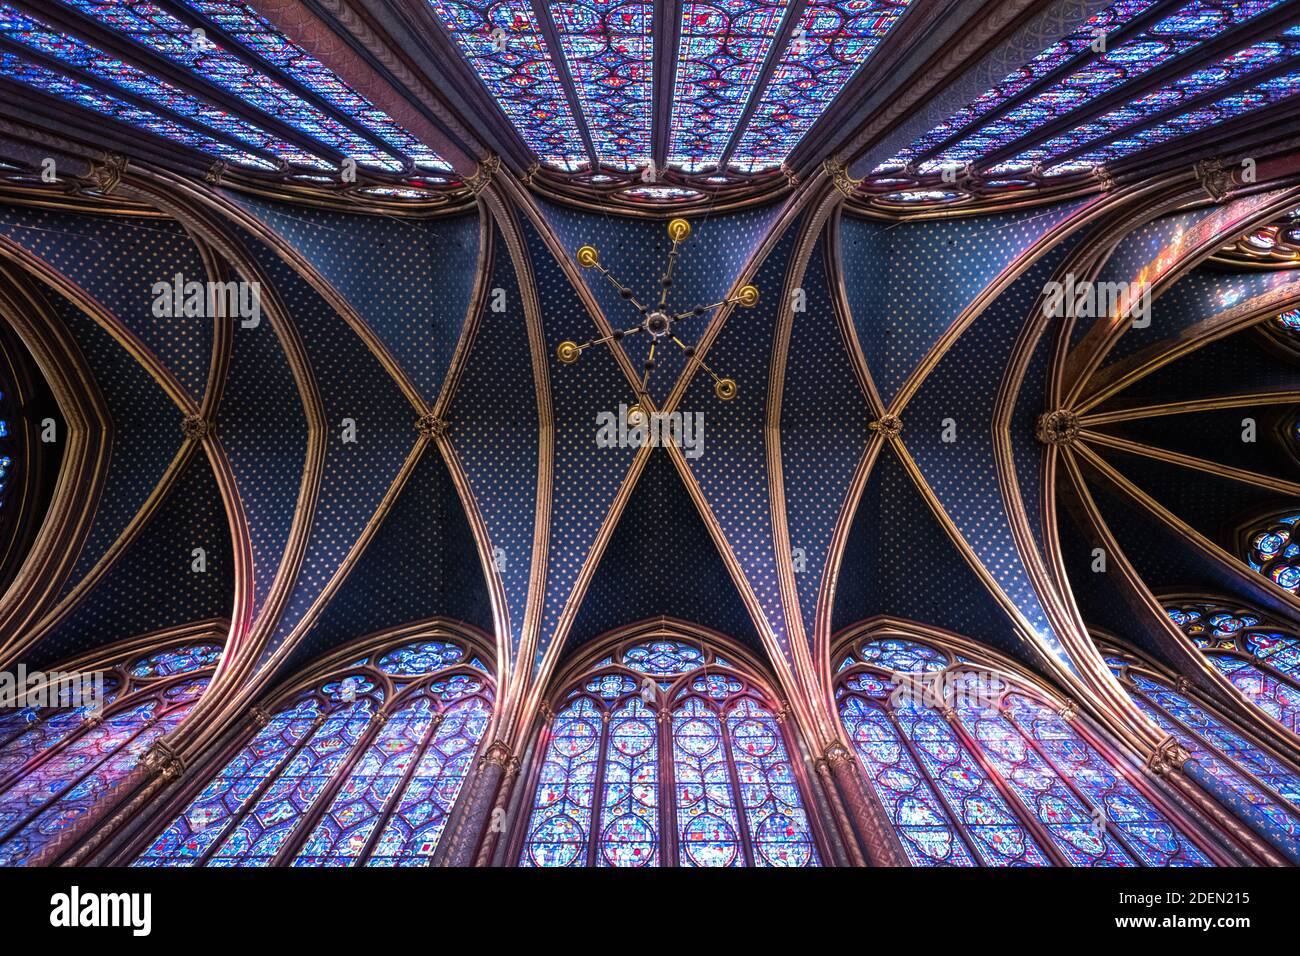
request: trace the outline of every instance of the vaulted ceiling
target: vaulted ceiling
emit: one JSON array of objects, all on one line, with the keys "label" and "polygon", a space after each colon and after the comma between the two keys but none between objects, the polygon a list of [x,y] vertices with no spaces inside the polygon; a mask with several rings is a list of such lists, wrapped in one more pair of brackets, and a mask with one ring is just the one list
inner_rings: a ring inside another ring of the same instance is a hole
[{"label": "vaulted ceiling", "polygon": [[[869,616],[907,617],[972,636],[1083,695],[1113,691],[1084,622],[1141,641],[1114,608],[1163,588],[1218,585],[1300,622],[1300,604],[1219,555],[1233,521],[1291,492],[1295,457],[1280,444],[1224,448],[1212,470],[1191,462],[1206,434],[1230,434],[1244,414],[1281,422],[1300,397],[1291,359],[1255,327],[1300,304],[1290,248],[1300,167],[1285,125],[1294,116],[1299,10],[1279,1],[996,2],[434,3],[423,0],[57,0],[0,2],[0,308],[57,401],[62,462],[47,471],[45,520],[0,608],[0,660],[55,661],[144,632],[210,620],[228,647],[208,700],[230,702],[358,635],[437,615],[477,626],[495,641],[504,707],[527,715],[549,674],[594,636],[647,616],[682,618],[745,641],[810,702],[829,674],[831,634]],[[1074,270],[1152,291],[1153,322],[1130,329],[1111,314],[1054,321],[1037,308],[1046,282]],[[599,415],[632,405],[703,416],[702,450],[598,446]],[[156,284],[178,277],[258,283],[263,320],[158,315]],[[624,331],[662,291],[679,343]],[[1085,570],[1097,540],[1135,569],[1132,580],[1100,582]],[[1079,431],[1060,443],[1035,428],[1051,410],[1068,409]],[[1168,537],[1193,543],[1177,563],[1159,558]],[[680,214],[692,229],[678,245],[665,225]],[[569,364],[556,348],[592,342]]]}]

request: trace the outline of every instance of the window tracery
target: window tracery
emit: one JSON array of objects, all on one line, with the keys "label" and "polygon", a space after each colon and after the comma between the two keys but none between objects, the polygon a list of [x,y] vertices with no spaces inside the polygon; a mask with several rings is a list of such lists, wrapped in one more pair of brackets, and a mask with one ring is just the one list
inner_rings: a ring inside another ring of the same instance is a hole
[{"label": "window tracery", "polygon": [[[1251,609],[1203,600],[1171,600],[1163,602],[1168,615],[1214,667],[1251,703],[1293,734],[1300,732],[1300,638],[1283,628],[1273,624]],[[1292,545],[1288,544],[1278,546],[1283,553]]]},{"label": "window tracery", "polygon": [[492,715],[494,688],[477,650],[463,636],[438,633],[374,646],[361,656],[346,655],[317,669],[266,707],[267,722],[242,744],[132,865],[139,866],[428,866]]},{"label": "window tracery", "polygon": [[1140,785],[1136,773],[1088,732],[1077,715],[1067,716],[1040,691],[989,660],[939,645],[934,638],[867,631],[839,650],[835,686],[837,708],[866,777],[876,790],[912,864],[920,866],[1203,866],[1212,862]]},{"label": "window tracery", "polygon": [[96,691],[81,681],[74,692],[72,682],[63,683],[59,699],[0,711],[0,866],[22,865],[59,836],[107,790],[130,771],[155,741],[176,729],[205,690],[222,648],[212,641],[188,641],[145,653],[137,651],[82,668],[58,670],[87,679],[100,674],[102,689]]},{"label": "window tracery", "polygon": [[704,645],[676,637],[629,640],[573,682],[550,723],[519,863],[523,866],[809,866],[820,861],[784,730],[766,692],[754,678]]}]

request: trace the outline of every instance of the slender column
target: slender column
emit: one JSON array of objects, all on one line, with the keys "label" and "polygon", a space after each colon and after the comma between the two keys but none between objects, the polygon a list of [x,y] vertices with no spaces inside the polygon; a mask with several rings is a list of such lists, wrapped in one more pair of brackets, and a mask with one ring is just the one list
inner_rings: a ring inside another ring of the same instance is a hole
[{"label": "slender column", "polygon": [[482,839],[490,821],[508,766],[513,763],[517,772],[517,764],[510,748],[504,741],[498,740],[488,746],[476,765],[464,795],[464,801],[452,826],[443,836],[439,849],[446,846],[438,865],[449,867],[469,867],[475,864]]},{"label": "slender column", "polygon": [[[848,823],[846,815],[842,821],[832,808],[828,793],[832,788],[832,781],[818,770],[817,774],[809,774],[805,771],[802,775],[813,805],[809,810],[810,823],[824,838],[825,847],[836,867],[844,867],[852,865],[847,847],[843,826]],[[796,754],[801,758],[804,767],[815,766],[802,736],[786,726],[786,741],[792,757]]]},{"label": "slender column", "polygon": [[861,850],[860,841],[850,819],[848,811],[836,785],[829,763],[824,759],[818,759],[815,763],[820,789],[824,792],[833,818],[834,828],[840,838],[847,866],[867,867],[867,861]]},{"label": "slender column", "polygon": [[855,832],[865,852],[867,865],[882,867],[907,866],[907,860],[883,808],[873,793],[869,792],[851,752],[838,740],[827,746],[822,759],[828,767],[836,789],[844,803]]}]

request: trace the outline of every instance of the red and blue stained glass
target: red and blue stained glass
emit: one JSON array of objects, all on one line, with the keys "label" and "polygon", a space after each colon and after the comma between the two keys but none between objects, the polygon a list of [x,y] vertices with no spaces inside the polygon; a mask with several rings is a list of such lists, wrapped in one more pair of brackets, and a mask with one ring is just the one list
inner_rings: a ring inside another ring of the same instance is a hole
[{"label": "red and blue stained glass", "polygon": [[653,4],[631,0],[579,0],[548,5],[598,159],[603,165],[626,172],[645,167],[651,158],[653,55]]},{"label": "red and blue stained glass", "polygon": [[0,728],[0,866],[22,865],[55,839],[133,768],[156,740],[176,729],[205,690],[221,646],[205,643],[167,648],[138,660],[124,659],[102,667],[102,697],[43,708],[26,707],[7,714]]},{"label": "red and blue stained glass", "polygon": [[[1204,602],[1183,602],[1166,606],[1167,614],[1206,656],[1210,662],[1251,704],[1292,732],[1300,731],[1300,637],[1266,623],[1255,612]],[[1261,573],[1295,566],[1287,555],[1294,546],[1289,535],[1296,516],[1287,515],[1270,528],[1247,537],[1255,553],[1276,555],[1263,566]]]},{"label": "red and blue stained glass", "polygon": [[907,7],[910,0],[842,0],[808,3],[790,37],[731,158],[730,166],[743,172],[755,172],[778,167],[864,63]]},{"label": "red and blue stained glass", "polygon": [[268,116],[276,118],[358,164],[393,172],[402,172],[405,163],[393,152],[381,148],[374,142],[219,45],[209,37],[199,19],[191,17],[187,22],[147,0],[58,0],[65,5],[140,44],[233,95]]},{"label": "red and blue stained glass", "polygon": [[783,0],[714,0],[710,2],[687,1],[682,4],[680,41],[678,50],[668,155],[669,164],[692,173],[717,167],[738,126],[789,5]]},{"label": "red and blue stained glass", "polygon": [[[427,866],[491,717],[491,688],[480,671],[464,672],[465,647],[448,640],[422,638],[376,654],[372,671],[366,658],[285,702],[134,863],[138,866],[264,866],[282,863],[295,866]],[[380,673],[394,679],[394,691],[386,699]]]},{"label": "red and blue stained glass", "polygon": [[427,0],[430,7],[523,139],[544,164],[563,170],[577,170],[587,163],[586,154],[575,119],[531,6],[525,3],[441,0]]},{"label": "red and blue stained glass", "polygon": [[[838,670],[836,696],[843,725],[869,781],[873,784],[911,862],[923,866],[1041,866],[1059,864],[1082,866],[1209,866],[1210,858],[1131,782],[1127,771],[1097,749],[1074,725],[1031,694],[1016,690],[1005,676],[917,641],[891,637],[863,640],[846,653]],[[896,684],[892,678],[904,673],[916,675]],[[1051,844],[1039,842],[1045,832]]]}]

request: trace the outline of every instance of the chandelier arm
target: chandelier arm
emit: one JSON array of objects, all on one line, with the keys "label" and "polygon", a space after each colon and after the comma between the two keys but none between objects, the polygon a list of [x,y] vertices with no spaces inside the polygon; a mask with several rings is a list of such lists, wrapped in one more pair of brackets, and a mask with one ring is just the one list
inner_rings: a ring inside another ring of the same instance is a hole
[{"label": "chandelier arm", "polygon": [[637,325],[605,336],[593,339],[579,345],[578,348],[580,351],[592,346],[607,343],[614,340],[620,336],[627,336],[644,330],[643,326]]},{"label": "chandelier arm", "polygon": [[678,337],[674,335],[671,340],[676,343],[683,352],[687,354],[689,359],[695,362],[709,374],[716,384],[720,381],[720,378],[707,363],[696,354],[693,354],[691,349],[682,342]]},{"label": "chandelier arm", "polygon": [[647,394],[648,381],[654,367],[654,358],[657,345],[657,340],[652,338],[650,348],[643,372],[641,384],[641,391]]},{"label": "chandelier arm", "polygon": [[675,261],[679,253],[680,240],[673,239],[668,255],[666,268],[661,278],[661,291],[658,305],[662,310],[666,305],[666,301],[673,274]]},{"label": "chandelier arm", "polygon": [[631,289],[623,284],[613,276],[611,272],[602,264],[597,263],[596,267],[601,273],[618,291],[620,295],[628,300],[635,307],[637,311],[643,314],[647,311],[646,307],[639,302],[633,295]]}]

